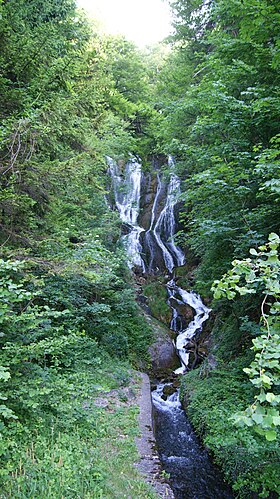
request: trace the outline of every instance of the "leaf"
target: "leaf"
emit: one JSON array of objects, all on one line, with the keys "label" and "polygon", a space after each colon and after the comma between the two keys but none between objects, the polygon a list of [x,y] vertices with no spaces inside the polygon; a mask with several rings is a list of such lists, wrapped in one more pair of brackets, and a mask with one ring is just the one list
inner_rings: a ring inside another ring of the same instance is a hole
[{"label": "leaf", "polygon": [[270,233],[268,238],[270,242],[275,243],[279,245],[280,243],[280,239],[278,235],[279,234],[274,233]]},{"label": "leaf", "polygon": [[249,251],[251,255],[258,256],[258,252],[253,248],[252,247]]},{"label": "leaf", "polygon": [[266,400],[270,403],[274,401],[275,397],[274,393],[270,392],[269,391],[266,395]]},{"label": "leaf", "polygon": [[260,393],[256,398],[262,403],[266,400],[266,397],[265,393]]},{"label": "leaf", "polygon": [[271,378],[265,374],[262,374],[260,378],[262,382],[266,385],[267,385],[271,386],[272,382]]},{"label": "leaf", "polygon": [[265,437],[267,441],[272,441],[276,440],[277,436],[277,434],[275,430],[267,430],[269,431],[265,431]]},{"label": "leaf", "polygon": [[263,415],[261,414],[255,413],[252,415],[252,419],[256,424],[260,424],[260,426],[263,421]]},{"label": "leaf", "polygon": [[253,422],[251,417],[247,417],[245,415],[242,419],[242,420],[246,426],[250,427],[253,426]]},{"label": "leaf", "polygon": [[275,426],[279,426],[280,424],[280,415],[278,416],[274,416],[273,419],[273,423]]}]

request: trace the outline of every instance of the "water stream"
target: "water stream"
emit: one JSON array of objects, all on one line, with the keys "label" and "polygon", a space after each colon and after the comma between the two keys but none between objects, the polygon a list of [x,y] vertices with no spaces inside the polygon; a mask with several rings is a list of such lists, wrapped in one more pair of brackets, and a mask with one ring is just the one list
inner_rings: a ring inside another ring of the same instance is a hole
[{"label": "water stream", "polygon": [[126,163],[124,171],[122,171],[119,165],[111,158],[107,157],[107,161],[111,177],[113,180],[113,184],[115,203],[120,215],[121,220],[127,225],[129,229],[128,233],[122,238],[127,251],[128,257],[128,263],[130,267],[136,265],[141,267],[144,272],[145,268],[144,262],[141,256],[142,249],[140,241],[140,234],[144,229],[138,226],[137,222],[139,213],[140,201],[141,178],[142,178],[141,164],[135,157]]},{"label": "water stream", "polygon": [[176,499],[231,499],[233,496],[229,488],[224,482],[220,472],[212,463],[207,452],[201,445],[197,437],[180,404],[178,391],[168,396],[165,401],[163,391],[165,384],[159,384],[153,394],[156,441],[162,464],[165,471],[170,474],[170,483]]},{"label": "water stream", "polygon": [[[140,162],[132,158],[123,169],[115,162],[108,157],[109,170],[112,180],[116,206],[122,220],[130,229],[129,233],[123,237],[129,258],[130,267],[137,266],[141,268],[143,274],[157,272],[162,262],[170,278],[166,286],[169,304],[172,310],[172,317],[170,328],[177,333],[176,349],[181,365],[174,374],[184,374],[190,367],[190,347],[198,337],[211,310],[204,305],[199,295],[191,291],[187,291],[177,286],[174,277],[174,269],[183,265],[185,260],[184,253],[175,243],[176,223],[174,211],[180,190],[180,181],[173,171],[173,159],[169,158],[170,173],[168,185],[164,186],[160,174],[156,174],[157,184],[151,209],[149,226],[146,230],[139,225],[140,202],[142,175]],[[168,384],[159,383],[152,393],[155,419],[155,432],[160,457],[165,471],[170,474],[170,482],[175,494],[176,499],[225,499],[234,497],[225,484],[217,468],[213,466],[206,450],[202,448],[180,404],[178,390],[171,389],[171,394],[167,395],[165,388]],[[193,320],[185,327],[182,318],[178,312],[178,306],[183,304],[190,306],[194,312]],[[165,186],[165,203],[160,205],[159,199]],[[146,255],[142,248],[147,248]]]}]

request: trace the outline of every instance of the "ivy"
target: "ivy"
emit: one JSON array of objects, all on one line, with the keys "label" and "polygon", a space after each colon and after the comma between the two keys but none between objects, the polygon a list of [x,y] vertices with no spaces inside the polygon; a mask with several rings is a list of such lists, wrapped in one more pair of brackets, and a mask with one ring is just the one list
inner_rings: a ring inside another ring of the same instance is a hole
[{"label": "ivy", "polygon": [[258,392],[252,405],[244,411],[237,413],[233,416],[236,423],[242,424],[252,428],[265,437],[269,442],[277,439],[277,428],[280,424],[280,396],[279,392],[280,378],[280,286],[279,282],[280,274],[280,263],[278,255],[280,240],[278,234],[270,233],[268,243],[259,247],[250,249],[251,258],[232,261],[233,268],[219,280],[215,281],[212,288],[216,300],[225,297],[230,300],[234,299],[236,295],[257,294],[262,296],[260,311],[260,335],[253,339],[252,349],[256,356],[249,367],[243,369]]},{"label": "ivy", "polygon": [[[7,405],[1,402],[0,407],[0,417],[7,419],[17,419],[17,417],[11,409],[7,407]],[[6,382],[9,380],[11,376],[9,371],[6,367],[0,366],[0,382]],[[0,391],[0,401],[6,401],[8,397],[4,396]],[[1,422],[0,424],[0,430],[1,428]]]}]

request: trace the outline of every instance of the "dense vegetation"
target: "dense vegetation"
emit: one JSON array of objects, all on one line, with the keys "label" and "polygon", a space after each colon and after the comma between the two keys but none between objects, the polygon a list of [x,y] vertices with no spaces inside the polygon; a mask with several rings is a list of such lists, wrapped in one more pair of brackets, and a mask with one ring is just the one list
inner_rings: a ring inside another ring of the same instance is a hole
[{"label": "dense vegetation", "polygon": [[[139,479],[132,462],[136,460],[134,437],[137,432],[136,409],[132,403],[124,404],[128,383],[135,395],[139,389],[130,368],[148,360],[146,351],[153,335],[136,307],[124,255],[117,244],[120,234],[119,218],[106,204],[107,181],[105,155],[124,157],[136,148],[138,115],[145,117],[146,110],[138,101],[145,100],[147,83],[144,77],[144,65],[135,47],[121,38],[101,38],[83,16],[77,12],[73,0],[23,1],[0,2],[1,29],[0,48],[1,121],[0,125],[1,147],[0,237],[1,247],[0,273],[1,287],[0,323],[1,359],[0,377],[1,387],[1,436],[0,447],[1,469],[1,497],[104,497],[132,495],[139,497],[151,497],[148,486]],[[134,78],[126,83],[123,76],[131,69]],[[100,406],[94,401],[103,395],[107,403]],[[142,81],[141,92],[136,82]]]},{"label": "dense vegetation", "polygon": [[[158,105],[162,111],[162,122],[158,138],[164,149],[176,157],[178,170],[183,180],[181,241],[185,241],[198,263],[196,274],[196,288],[205,296],[212,296],[211,288],[215,279],[214,289],[216,300],[213,304],[216,317],[212,339],[212,356],[203,366],[184,378],[183,393],[188,402],[188,411],[195,426],[242,497],[266,497],[271,493],[280,494],[279,471],[279,379],[279,279],[278,240],[280,207],[279,198],[279,62],[279,1],[270,0],[221,0],[205,2],[197,0],[173,0],[172,4],[175,14],[175,39],[173,49],[162,71],[158,88]],[[231,262],[236,259],[232,270]]]},{"label": "dense vegetation", "polygon": [[[107,205],[106,154],[124,161],[130,152],[141,156],[147,169],[151,154],[173,153],[182,182],[180,243],[186,247],[192,263],[197,262],[196,289],[209,298],[215,291],[212,358],[183,379],[183,391],[193,423],[241,497],[280,496],[278,431],[279,421],[279,280],[278,239],[280,207],[279,187],[279,0],[172,0],[176,30],[168,51],[157,46],[143,54],[121,37],[101,37],[70,0],[4,0],[0,2],[0,77],[1,99],[0,122],[0,225],[1,333],[0,478],[3,497],[121,497],[153,497],[132,468],[125,468],[133,447],[132,439],[137,429],[134,407],[124,408],[119,400],[114,407],[97,407],[92,401],[105,391],[115,398],[122,397],[122,388],[132,383],[131,365],[148,362],[146,350],[153,336],[135,304],[130,276],[118,241],[121,229],[118,217]],[[118,430],[129,442],[113,447]],[[169,311],[154,302],[152,307],[167,316]],[[155,295],[153,284],[146,283],[147,294]],[[162,291],[157,291],[158,300],[163,300]]]}]

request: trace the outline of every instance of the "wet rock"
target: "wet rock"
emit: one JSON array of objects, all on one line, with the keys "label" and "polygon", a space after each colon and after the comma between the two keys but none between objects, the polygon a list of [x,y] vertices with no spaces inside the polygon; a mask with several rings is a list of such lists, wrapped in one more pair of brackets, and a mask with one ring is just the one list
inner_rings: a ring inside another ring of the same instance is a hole
[{"label": "wet rock", "polygon": [[151,392],[157,389],[157,383],[152,381],[151,382]]},{"label": "wet rock", "polygon": [[180,302],[178,302],[175,298],[171,297],[169,300],[171,306],[177,310],[178,314],[184,318],[189,322],[194,319],[194,310],[188,305],[184,303]]},{"label": "wet rock", "polygon": [[[150,174],[150,173],[143,176],[142,175],[141,188],[140,211],[139,216],[139,225],[148,231],[151,223],[151,218],[154,201],[157,191],[158,181],[156,173]],[[158,205],[156,211],[156,220],[165,203],[167,186],[163,181],[162,183],[162,187],[158,197]]]},{"label": "wet rock", "polygon": [[165,397],[166,395],[166,398],[171,395],[177,391],[177,389],[173,384],[171,385],[166,385],[163,389],[163,393]]},{"label": "wet rock", "polygon": [[[143,278],[143,271],[142,267],[138,265],[134,265],[133,269],[133,273],[135,278],[136,283],[138,284],[138,280],[143,279],[144,282],[145,280],[145,278]],[[140,282],[139,283],[140,285]]]},{"label": "wet rock", "polygon": [[152,371],[155,376],[161,376],[165,372],[171,371],[177,368],[179,364],[178,358],[176,352],[174,345],[170,337],[166,336],[167,337],[159,337],[155,343],[149,348],[149,352],[151,357]]}]

